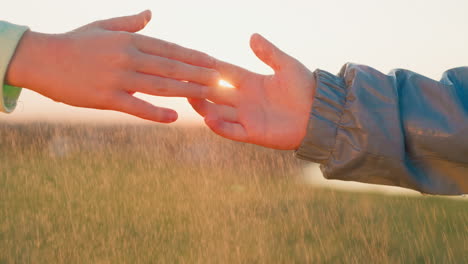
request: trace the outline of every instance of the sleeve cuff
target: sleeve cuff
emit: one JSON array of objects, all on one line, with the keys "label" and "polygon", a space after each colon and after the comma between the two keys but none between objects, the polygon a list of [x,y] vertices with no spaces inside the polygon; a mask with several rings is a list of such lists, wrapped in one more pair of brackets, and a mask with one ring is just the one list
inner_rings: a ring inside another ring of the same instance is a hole
[{"label": "sleeve cuff", "polygon": [[15,52],[17,46],[20,40],[23,35],[28,29],[28,27],[11,24],[7,22],[0,21],[0,77],[1,81],[0,98],[0,111],[8,113],[12,112],[16,108],[17,101],[21,91],[21,87],[16,87],[5,84],[5,78],[8,66]]},{"label": "sleeve cuff", "polygon": [[344,79],[322,70],[315,70],[315,75],[317,84],[307,129],[307,133],[300,146],[295,153],[296,157],[305,160],[323,164],[327,163],[335,146],[336,137],[346,101],[346,91]]}]

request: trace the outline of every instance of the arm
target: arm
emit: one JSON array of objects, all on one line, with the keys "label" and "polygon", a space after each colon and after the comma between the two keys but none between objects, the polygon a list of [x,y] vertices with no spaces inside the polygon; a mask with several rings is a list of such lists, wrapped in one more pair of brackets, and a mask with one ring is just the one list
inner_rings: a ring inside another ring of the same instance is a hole
[{"label": "arm", "polygon": [[9,65],[5,78],[5,84],[27,88],[46,96],[56,101],[75,106],[120,111],[145,119],[160,122],[174,122],[177,118],[177,113],[172,110],[154,106],[133,96],[135,92],[161,96],[169,96],[203,98],[212,85],[217,83],[219,74],[212,69],[214,60],[208,55],[167,42],[134,33],[143,29],[151,18],[151,13],[146,11],[137,15],[94,22],[68,33],[52,35],[26,31],[18,45]]},{"label": "arm", "polygon": [[326,178],[399,186],[414,189],[424,193],[453,195],[468,193],[468,139],[466,135],[468,128],[468,68],[459,68],[446,72],[442,81],[438,82],[407,70],[397,70],[387,75],[365,66],[347,64],[337,77],[321,70],[316,71],[317,87],[308,126],[308,132],[297,152],[297,157],[322,164],[321,168]]},{"label": "arm", "polygon": [[468,102],[468,68],[460,68],[447,72],[440,83],[408,71],[397,70],[386,76],[368,67],[350,64],[346,65],[338,76],[319,70],[314,73],[257,34],[251,39],[251,46],[256,55],[275,70],[275,74],[267,76],[256,74],[224,62],[217,62],[217,68],[223,77],[234,85],[235,89],[219,89],[207,98],[215,104],[206,100],[190,99],[191,104],[205,119],[206,124],[216,133],[227,138],[278,149],[296,150],[297,157],[322,164],[321,168],[326,178],[399,186],[434,194],[457,194],[468,193]]}]

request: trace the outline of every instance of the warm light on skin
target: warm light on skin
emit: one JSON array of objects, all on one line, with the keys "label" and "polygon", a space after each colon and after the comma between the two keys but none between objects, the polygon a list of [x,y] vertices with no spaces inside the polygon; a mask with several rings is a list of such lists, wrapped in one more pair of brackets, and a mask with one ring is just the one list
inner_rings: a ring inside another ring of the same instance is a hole
[{"label": "warm light on skin", "polygon": [[220,80],[219,82],[219,86],[225,88],[233,88],[235,87],[228,82],[224,80]]},{"label": "warm light on skin", "polygon": [[[224,61],[244,67],[254,72],[270,74],[271,70],[251,54],[248,39],[253,32],[261,33],[287,53],[297,59],[312,71],[318,68],[337,74],[345,62],[352,62],[368,65],[386,73],[395,68],[405,68],[438,80],[443,72],[450,68],[466,65],[468,58],[466,47],[468,43],[468,34],[464,34],[468,19],[465,13],[468,8],[468,1],[456,0],[438,0],[424,1],[424,12],[414,12],[422,9],[421,1],[374,1],[368,0],[346,1],[291,1],[287,2],[260,0],[255,1],[241,0],[230,6],[229,12],[220,11],[220,1],[211,0],[189,1],[155,1],[145,0],[123,1],[107,0],[95,1],[89,0],[73,1],[47,0],[43,1],[15,0],[0,8],[0,19],[22,25],[28,25],[36,32],[61,33],[96,20],[128,15],[147,9],[153,10],[153,19],[140,34],[162,39],[209,54]],[[12,115],[0,115],[0,121],[35,120],[70,120],[79,117],[85,120],[109,120],[111,116],[115,120],[126,119],[126,115],[114,112],[92,110],[60,104],[24,88],[19,100],[21,105]],[[194,121],[202,123],[202,119],[192,109],[184,98],[161,97],[139,94],[141,98],[155,105],[173,109],[179,112],[179,122]],[[450,36],[450,42],[445,38],[433,36]],[[236,19],[236,14],[242,14],[242,19]],[[359,28],[359,34],[349,28]],[[262,13],[268,5],[267,15]],[[139,120],[129,116],[129,120]],[[189,23],[191,30],[186,30]],[[324,26],[313,27],[319,24]]]}]

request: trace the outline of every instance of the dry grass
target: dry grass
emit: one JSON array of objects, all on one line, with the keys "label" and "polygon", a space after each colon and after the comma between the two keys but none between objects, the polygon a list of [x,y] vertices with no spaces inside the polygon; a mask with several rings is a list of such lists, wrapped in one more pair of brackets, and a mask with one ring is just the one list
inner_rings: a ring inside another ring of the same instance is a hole
[{"label": "dry grass", "polygon": [[398,197],[367,194],[355,194],[315,189],[298,181],[302,165],[288,152],[280,152],[222,140],[204,129],[151,126],[99,126],[39,124],[19,125],[2,124],[0,130],[0,263],[323,263],[468,263],[468,208],[466,202],[449,200],[433,197]]}]

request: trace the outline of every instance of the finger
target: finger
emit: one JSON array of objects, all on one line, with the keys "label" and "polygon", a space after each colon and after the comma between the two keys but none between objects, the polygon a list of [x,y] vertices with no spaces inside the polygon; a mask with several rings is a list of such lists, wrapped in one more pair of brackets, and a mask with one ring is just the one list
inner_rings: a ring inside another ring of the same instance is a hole
[{"label": "finger", "polygon": [[134,92],[138,92],[156,96],[175,97],[206,98],[209,90],[213,88],[194,83],[180,81],[141,73],[134,73],[132,77],[128,78],[124,85],[126,91]]},{"label": "finger", "polygon": [[248,139],[246,130],[242,125],[238,123],[228,122],[217,118],[213,118],[208,115],[205,118],[205,122],[210,129],[215,133],[223,137],[233,140],[243,142],[247,142]]},{"label": "finger", "polygon": [[135,35],[135,41],[136,45],[139,50],[145,53],[167,58],[180,61],[189,64],[203,67],[208,68],[213,68],[215,65],[215,59],[208,55],[202,52],[187,48],[181,46],[173,43],[162,40],[157,39],[142,35]]},{"label": "finger", "polygon": [[225,105],[230,106],[235,106],[238,104],[239,96],[239,90],[234,88],[232,88],[220,87],[219,85],[214,87],[210,86],[208,90],[205,98],[217,104]]},{"label": "finger", "polygon": [[122,112],[148,120],[164,123],[170,123],[176,121],[178,117],[177,113],[173,110],[165,108],[155,106],[145,101],[130,95],[126,93],[118,94],[115,99],[115,103],[111,109]]},{"label": "finger", "polygon": [[221,78],[236,87],[242,86],[243,83],[248,79],[254,75],[254,73],[240,67],[220,60],[216,60],[215,67],[216,70],[221,74]]},{"label": "finger", "polygon": [[104,29],[112,31],[120,31],[133,32],[131,33],[137,32],[143,29],[148,23],[151,19],[152,15],[150,10],[146,10],[138,14],[129,16],[119,17],[98,21],[93,24]]},{"label": "finger", "polygon": [[142,53],[138,53],[135,58],[138,72],[179,80],[194,82],[199,84],[215,86],[218,85],[220,76],[218,72],[212,69],[195,66],[178,61],[158,56],[150,55]]},{"label": "finger", "polygon": [[235,108],[227,106],[214,104],[204,99],[199,99],[189,98],[188,100],[189,102],[197,113],[204,117],[208,115],[216,116],[221,119],[230,122],[238,122],[237,110]]},{"label": "finger", "polygon": [[254,34],[251,38],[250,44],[251,48],[257,57],[272,68],[272,69],[276,71],[280,71],[282,67],[284,67],[287,61],[293,59],[293,58],[289,56],[259,34]]}]

